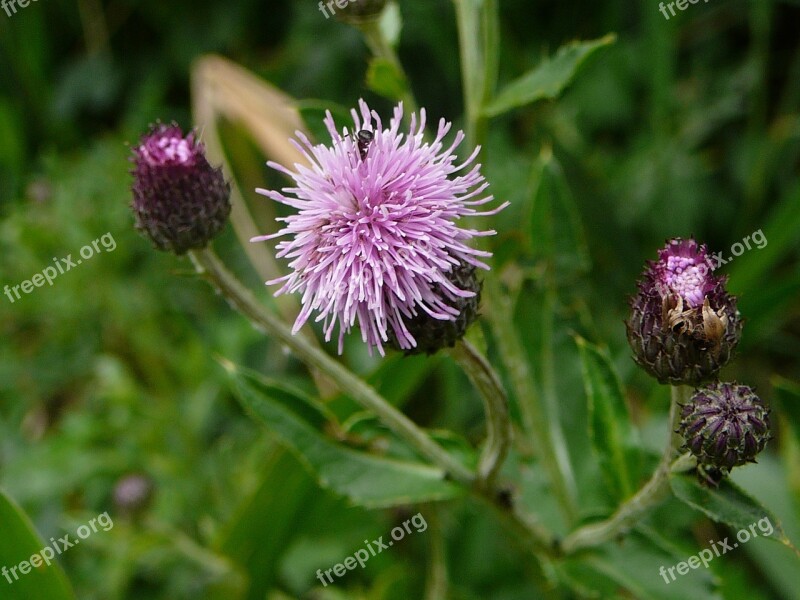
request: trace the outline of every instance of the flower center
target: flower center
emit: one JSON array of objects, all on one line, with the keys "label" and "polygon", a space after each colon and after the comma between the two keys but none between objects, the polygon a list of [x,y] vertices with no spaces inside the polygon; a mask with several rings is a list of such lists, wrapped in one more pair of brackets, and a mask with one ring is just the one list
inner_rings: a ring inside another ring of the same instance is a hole
[{"label": "flower center", "polygon": [[152,165],[179,164],[183,164],[191,162],[193,155],[191,144],[186,139],[179,137],[164,137],[147,144],[142,147],[142,154]]},{"label": "flower center", "polygon": [[705,297],[704,289],[706,281],[707,268],[703,265],[699,265],[691,258],[676,256],[669,256],[666,263],[665,282],[672,292],[681,296],[689,306],[694,307],[702,305]]}]

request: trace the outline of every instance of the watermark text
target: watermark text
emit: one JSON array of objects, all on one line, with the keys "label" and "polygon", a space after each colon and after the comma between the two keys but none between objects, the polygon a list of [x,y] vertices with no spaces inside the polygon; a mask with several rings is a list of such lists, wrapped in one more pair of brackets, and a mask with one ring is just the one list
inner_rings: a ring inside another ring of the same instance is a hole
[{"label": "watermark text", "polygon": [[711,548],[706,548],[686,560],[667,568],[660,566],[659,573],[667,585],[677,579],[676,575],[686,575],[690,570],[699,569],[701,564],[705,569],[714,558],[721,556],[754,538],[759,537],[759,532],[765,536],[770,536],[775,529],[767,516],[758,521],[738,531],[735,538],[739,541],[729,543],[728,537],[716,542],[709,541]]},{"label": "watermark text", "polygon": [[358,566],[364,568],[368,560],[392,546],[394,542],[402,540],[406,535],[414,532],[411,527],[412,524],[416,532],[420,533],[425,531],[428,525],[421,513],[417,514],[403,522],[401,526],[394,527],[390,533],[391,539],[384,542],[384,535],[373,541],[364,540],[366,547],[358,550],[352,555],[344,559],[343,563],[339,563],[324,571],[318,568],[316,575],[324,587],[334,582],[332,574],[338,577],[344,576],[348,570],[353,570]]},{"label": "watermark text", "polygon": [[29,294],[36,288],[41,287],[46,283],[51,287],[56,278],[61,275],[81,264],[103,250],[110,252],[116,249],[116,242],[110,232],[81,248],[79,252],[80,258],[73,259],[73,255],[69,254],[63,258],[52,258],[53,265],[45,267],[41,272],[34,275],[30,279],[13,286],[5,285],[3,291],[11,303],[21,299],[20,291],[25,294]]},{"label": "watermark text", "polygon": [[34,554],[27,560],[23,560],[18,564],[11,567],[3,566],[0,570],[0,574],[11,584],[19,580],[21,576],[29,574],[32,570],[49,567],[56,556],[60,555],[89,537],[94,533],[98,532],[99,528],[106,532],[113,528],[114,524],[108,513],[104,512],[78,528],[76,532],[77,538],[71,538],[70,533],[60,538],[50,538],[51,544]]}]

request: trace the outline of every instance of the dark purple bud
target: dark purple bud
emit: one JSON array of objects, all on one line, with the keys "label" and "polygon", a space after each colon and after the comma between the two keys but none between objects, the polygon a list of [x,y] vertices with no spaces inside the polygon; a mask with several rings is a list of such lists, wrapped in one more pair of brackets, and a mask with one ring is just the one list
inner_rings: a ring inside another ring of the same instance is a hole
[{"label": "dark purple bud", "polygon": [[420,309],[415,316],[403,316],[404,324],[416,341],[416,347],[403,350],[392,330],[388,330],[388,345],[396,350],[404,351],[406,355],[425,353],[430,355],[445,347],[453,347],[465,334],[469,327],[479,315],[479,308],[482,283],[477,279],[475,266],[462,262],[445,275],[448,280],[462,290],[475,293],[470,297],[453,297],[445,292],[438,284],[434,290],[448,306],[459,309],[460,313],[455,320],[442,320],[433,317]]},{"label": "dark purple bud", "polygon": [[143,137],[139,145],[133,149],[133,200],[131,205],[136,221],[136,228],[153,242],[158,249],[182,254],[191,249],[202,249],[225,227],[231,208],[229,200],[230,188],[223,176],[221,168],[212,168],[206,159],[204,145],[197,141],[193,131],[184,137],[179,126],[158,124]]},{"label": "dark purple bud", "polygon": [[630,300],[631,314],[626,324],[628,340],[637,363],[662,383],[676,385],[684,384],[697,385],[714,377],[731,358],[741,335],[742,322],[736,307],[736,298],[725,290],[727,278],[713,276],[713,263],[704,244],[699,246],[694,239],[684,240],[678,238],[669,241],[659,253],[658,261],[649,261],[638,285],[637,294]]},{"label": "dark purple bud", "polygon": [[682,409],[679,430],[685,441],[685,446],[697,459],[702,468],[715,470],[724,475],[734,467],[755,461],[755,457],[762,451],[770,438],[769,411],[759,397],[749,387],[732,383],[714,383],[696,391],[692,398]]}]

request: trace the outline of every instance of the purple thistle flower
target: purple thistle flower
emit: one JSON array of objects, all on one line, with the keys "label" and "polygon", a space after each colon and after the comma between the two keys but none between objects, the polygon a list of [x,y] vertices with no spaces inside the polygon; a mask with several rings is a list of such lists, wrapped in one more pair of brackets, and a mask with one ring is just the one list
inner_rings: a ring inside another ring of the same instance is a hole
[{"label": "purple thistle flower", "polygon": [[710,257],[705,245],[700,245],[693,239],[685,240],[678,238],[669,241],[659,253],[658,261],[649,261],[638,286],[638,293],[631,300],[631,315],[626,324],[628,340],[637,363],[662,383],[696,385],[715,376],[730,359],[741,335],[742,322],[736,307],[736,299],[724,289],[728,278],[713,276]]},{"label": "purple thistle flower", "polygon": [[282,219],[287,225],[276,234],[256,237],[252,242],[291,236],[277,244],[278,257],[290,259],[291,272],[266,284],[283,284],[276,294],[301,293],[303,305],[292,330],[296,333],[314,312],[318,321],[324,321],[325,340],[329,342],[335,328],[339,326],[338,350],[342,353],[344,336],[357,324],[364,342],[384,355],[384,345],[391,338],[403,350],[418,346],[406,323],[421,314],[439,321],[456,321],[460,315],[456,300],[474,297],[477,292],[457,286],[447,274],[464,264],[488,270],[482,259],[492,254],[468,246],[472,238],[496,234],[491,230],[484,231],[459,227],[458,221],[464,217],[493,215],[508,205],[484,212],[475,209],[493,200],[493,195],[483,195],[488,186],[475,161],[479,148],[458,165],[454,152],[466,136],[460,130],[447,148],[442,141],[452,126],[442,118],[434,141],[424,141],[425,111],[411,115],[408,134],[399,133],[403,114],[402,103],[396,107],[388,128],[384,129],[380,117],[360,99],[360,112],[351,109],[354,127],[339,132],[329,111],[324,121],[332,139],[332,145],[312,144],[301,131],[293,141],[310,165],[294,164],[294,171],[273,162],[267,164],[294,180],[294,186],[278,191],[256,190],[272,199],[297,209],[297,213]]},{"label": "purple thistle flower", "polygon": [[196,140],[194,131],[185,136],[178,125],[159,124],[151,128],[132,151],[133,199],[131,206],[134,213],[137,229],[151,240],[158,249],[183,254],[188,250],[204,248],[225,226],[231,209],[229,200],[230,188],[223,176],[221,168],[213,168],[207,161],[203,144]]}]

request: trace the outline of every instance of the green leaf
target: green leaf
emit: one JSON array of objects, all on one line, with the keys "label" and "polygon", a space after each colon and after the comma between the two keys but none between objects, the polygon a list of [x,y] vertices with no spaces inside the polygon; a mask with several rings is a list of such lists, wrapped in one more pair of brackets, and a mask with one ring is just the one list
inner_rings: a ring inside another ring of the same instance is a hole
[{"label": "green leaf", "polygon": [[393,63],[386,59],[382,58],[373,58],[370,62],[367,73],[366,82],[369,89],[378,94],[394,101],[402,99],[408,86],[406,81],[402,73]]},{"label": "green leaf", "polygon": [[[672,580],[668,573],[661,574],[662,567],[669,567],[687,559],[688,555],[682,553],[657,535],[647,531],[636,530],[617,543],[606,545],[582,556],[569,559],[559,569],[561,578],[581,597],[610,598],[635,598],[639,600],[720,600],[720,595],[716,590],[713,575],[706,569],[693,570]],[[628,593],[620,593],[623,589]]]},{"label": "green leaf", "polygon": [[724,523],[737,530],[748,530],[750,526],[762,522],[767,527],[766,519],[771,526],[771,533],[767,534],[757,529],[759,536],[772,538],[792,548],[792,544],[785,534],[778,519],[768,510],[733,483],[726,479],[716,488],[709,488],[701,484],[694,475],[676,474],[670,478],[671,488],[676,497],[693,508],[702,512],[714,521]]},{"label": "green leaf", "polygon": [[406,356],[394,354],[384,359],[373,373],[368,376],[367,380],[382,396],[395,406],[403,406],[412,394],[416,392],[439,365],[442,359],[439,355],[431,356]]},{"label": "green leaf", "polygon": [[583,275],[592,267],[585,230],[580,213],[561,166],[550,148],[545,148],[535,160],[531,171],[532,190],[528,216],[530,236],[526,236],[526,242],[536,258],[543,257],[551,262],[552,270],[560,280],[568,279],[574,275]]},{"label": "green leaf", "polygon": [[[296,524],[304,519],[310,501],[319,493],[313,481],[288,451],[276,446],[276,451],[269,454],[261,480],[254,493],[243,501],[233,519],[228,524],[217,543],[218,550],[230,557],[248,573],[248,591],[245,598],[252,600],[263,598],[275,583],[280,559],[298,532]],[[225,588],[216,589],[213,598],[229,598],[230,592]],[[281,490],[279,495],[274,490]]]},{"label": "green leaf", "polygon": [[34,598],[45,598],[49,600],[75,600],[75,596],[62,569],[57,563],[53,562],[48,566],[44,564],[37,568],[32,568],[29,573],[23,575],[17,566],[24,561],[30,561],[34,554],[39,554],[47,545],[40,540],[27,516],[6,494],[0,491],[0,527],[2,531],[0,538],[0,566],[8,569],[8,574],[0,578],[0,596],[5,600],[30,600]]},{"label": "green leaf", "polygon": [[[769,505],[770,510],[777,516],[786,535],[791,540],[800,540],[800,516],[797,509],[797,500],[791,492],[787,478],[787,467],[792,456],[781,457],[771,453],[761,453],[758,465],[750,465],[734,470],[730,479],[762,504]],[[763,581],[769,581],[772,592],[771,598],[779,597],[785,600],[800,600],[800,586],[798,586],[798,552],[793,548],[786,546],[777,546],[771,541],[754,540],[747,543],[744,547],[744,552],[752,559],[757,568],[752,570]],[[785,436],[787,444],[791,444],[789,436]]]},{"label": "green leaf", "polygon": [[632,495],[639,462],[638,437],[632,425],[620,380],[607,353],[580,337],[576,336],[582,364],[584,385],[588,402],[589,422],[589,431],[594,450],[597,452],[605,478],[612,492],[620,500]]},{"label": "green leaf", "polygon": [[234,381],[236,394],[246,410],[255,420],[268,428],[285,444],[296,453],[300,459],[316,476],[320,485],[346,497],[356,504],[371,508],[440,500],[456,497],[462,493],[458,487],[445,480],[443,471],[423,464],[384,458],[346,448],[326,437],[322,432],[327,418],[320,406],[301,392],[251,372],[238,369],[229,363],[225,363]]},{"label": "green leaf", "polygon": [[587,42],[574,42],[561,47],[554,57],[545,59],[542,63],[524,75],[507,85],[484,110],[489,117],[493,117],[513,109],[541,99],[555,99],[572,80],[580,67],[595,51],[616,41],[616,34],[609,34],[601,38]]}]

